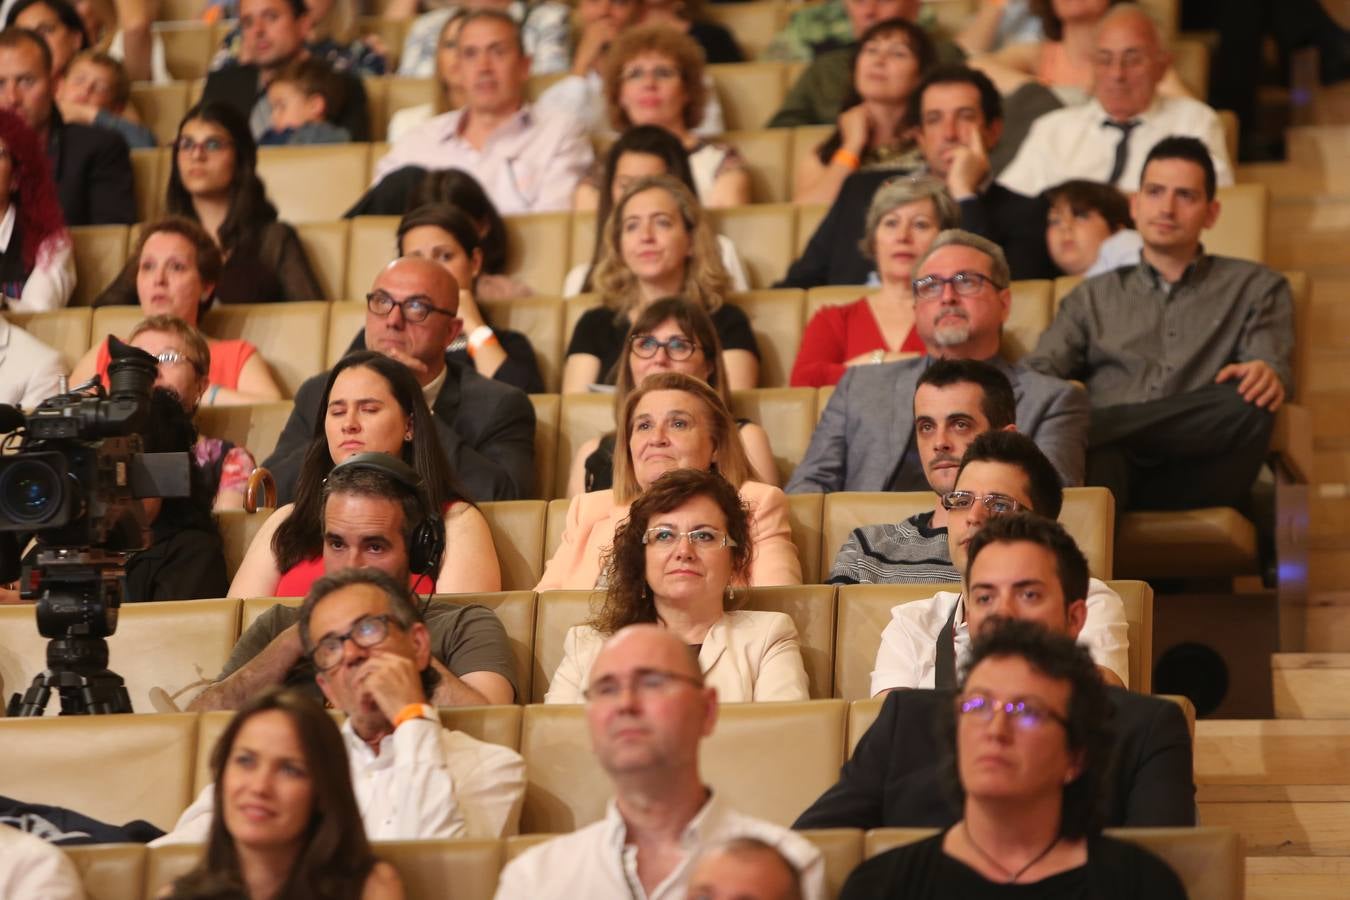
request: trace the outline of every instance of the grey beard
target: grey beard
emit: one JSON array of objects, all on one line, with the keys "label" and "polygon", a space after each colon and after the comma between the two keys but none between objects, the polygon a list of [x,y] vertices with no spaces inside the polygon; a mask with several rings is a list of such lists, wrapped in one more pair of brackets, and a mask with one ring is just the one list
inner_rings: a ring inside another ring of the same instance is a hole
[{"label": "grey beard", "polygon": [[957,325],[941,326],[933,330],[931,343],[935,346],[941,348],[948,348],[966,343],[970,339],[971,329],[968,321]]}]

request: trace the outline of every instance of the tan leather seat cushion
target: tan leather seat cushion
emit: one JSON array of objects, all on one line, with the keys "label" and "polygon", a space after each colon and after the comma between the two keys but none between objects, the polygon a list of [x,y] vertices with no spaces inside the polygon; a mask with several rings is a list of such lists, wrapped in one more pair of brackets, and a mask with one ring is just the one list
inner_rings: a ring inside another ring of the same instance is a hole
[{"label": "tan leather seat cushion", "polygon": [[1117,567],[1121,576],[1141,579],[1215,576],[1224,577],[1255,572],[1257,565],[1256,533],[1253,524],[1232,508],[1214,507],[1187,511],[1130,513],[1121,518]]}]

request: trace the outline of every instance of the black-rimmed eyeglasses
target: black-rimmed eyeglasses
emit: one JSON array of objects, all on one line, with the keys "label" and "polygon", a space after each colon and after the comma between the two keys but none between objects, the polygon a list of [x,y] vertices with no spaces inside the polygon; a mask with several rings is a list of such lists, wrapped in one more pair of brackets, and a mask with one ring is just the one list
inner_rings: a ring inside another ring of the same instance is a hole
[{"label": "black-rimmed eyeglasses", "polygon": [[651,335],[634,335],[630,340],[630,345],[633,353],[640,358],[645,359],[653,358],[660,350],[664,349],[668,358],[673,361],[681,361],[689,359],[699,347],[699,345],[682,337],[672,337],[665,341],[661,341]]},{"label": "black-rimmed eyeglasses", "polygon": [[378,291],[367,294],[366,303],[369,311],[381,317],[388,316],[396,307],[400,309],[405,320],[411,323],[420,323],[426,321],[432,312],[453,317],[455,313],[434,306],[428,297],[414,296],[402,301],[396,300],[388,294]]},{"label": "black-rimmed eyeglasses", "polygon": [[318,671],[325,672],[339,665],[343,659],[345,641],[351,640],[356,646],[367,649],[377,646],[388,637],[391,615],[366,615],[356,620],[347,632],[339,635],[329,635],[319,641],[309,656]]},{"label": "black-rimmed eyeglasses", "polygon": [[941,299],[945,292],[946,285],[951,284],[957,296],[971,297],[980,293],[986,284],[991,284],[998,290],[1002,290],[1004,286],[999,285],[990,277],[978,272],[960,271],[947,278],[936,275],[929,275],[912,281],[912,289],[915,299],[923,301],[933,301]]}]

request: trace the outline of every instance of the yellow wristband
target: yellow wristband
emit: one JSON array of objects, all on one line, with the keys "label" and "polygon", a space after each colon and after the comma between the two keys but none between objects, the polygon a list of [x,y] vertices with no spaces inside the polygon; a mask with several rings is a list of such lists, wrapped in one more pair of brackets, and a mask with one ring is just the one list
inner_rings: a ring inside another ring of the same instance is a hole
[{"label": "yellow wristband", "polygon": [[410,720],[420,718],[430,719],[434,715],[434,710],[428,704],[420,703],[413,703],[406,706],[398,713],[394,720],[393,724],[395,728]]},{"label": "yellow wristband", "polygon": [[847,149],[840,147],[833,155],[831,159],[831,164],[836,164],[844,166],[851,170],[855,171],[859,169],[861,165],[861,160],[857,155]]}]

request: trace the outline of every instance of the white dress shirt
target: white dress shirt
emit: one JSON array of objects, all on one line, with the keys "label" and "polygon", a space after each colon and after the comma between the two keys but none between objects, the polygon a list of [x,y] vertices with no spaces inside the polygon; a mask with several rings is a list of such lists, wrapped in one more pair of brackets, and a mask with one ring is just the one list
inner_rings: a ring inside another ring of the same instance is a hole
[{"label": "white dress shirt", "polygon": [[[65,308],[76,285],[76,271],[73,256],[73,245],[69,233],[63,231],[50,235],[39,247],[33,269],[26,279],[19,297],[0,297],[0,304],[18,312],[39,312]],[[17,208],[11,203],[0,220],[0,251],[9,252],[17,216]],[[15,252],[20,252],[21,248],[15,247]]]},{"label": "white dress shirt", "polygon": [[[1036,118],[1013,160],[997,179],[1004,187],[1027,196],[1036,196],[1045,189],[1071,179],[1105,180],[1111,173],[1121,130],[1105,126],[1109,117],[1096,99],[1082,105],[1057,110]],[[1234,184],[1223,127],[1213,108],[1190,98],[1158,96],[1147,110],[1133,118],[1139,122],[1129,136],[1127,160],[1115,186],[1127,193],[1138,190],[1144,162],[1150,150],[1162,139],[1172,135],[1197,137],[1205,144],[1213,160],[1219,187]]]},{"label": "white dress shirt", "polygon": [[404,166],[420,166],[430,170],[461,169],[476,177],[502,215],[570,209],[574,190],[595,158],[589,138],[578,123],[566,117],[545,113],[527,104],[492,134],[480,151],[461,136],[465,110],[452,111],[432,118],[402,137],[376,165],[375,184],[391,172]]},{"label": "white dress shirt", "polygon": [[59,848],[39,838],[4,824],[0,824],[0,898],[40,898],[44,900],[83,900],[86,895],[79,875],[74,865]]},{"label": "white dress shirt", "polygon": [[59,353],[41,342],[24,330],[13,325],[0,316],[0,402],[30,409],[58,392],[60,376],[68,373]]},{"label": "white dress shirt", "polygon": [[498,883],[496,900],[571,900],[575,898],[631,898],[635,900],[683,900],[695,860],[702,849],[738,837],[754,837],[778,849],[799,871],[805,900],[824,900],[824,863],[818,849],[806,839],[787,829],[739,813],[726,806],[714,792],[681,834],[686,854],[678,866],[649,894],[645,893],[637,872],[637,847],[627,842],[627,827],[613,799],[609,803],[605,819],[527,850],[505,866]]},{"label": "white dress shirt", "polygon": [[[883,631],[874,669],[871,674],[871,692],[873,696],[893,688],[934,688],[937,638],[962,594],[942,591],[925,600],[899,604],[892,609],[892,619]],[[1092,577],[1089,582],[1086,618],[1077,643],[1088,648],[1094,661],[1118,675],[1125,686],[1129,687],[1128,646],[1128,627],[1121,598],[1102,581]],[[971,640],[964,610],[958,612],[954,633],[957,672],[969,656]]]},{"label": "white dress shirt", "polygon": [[[477,740],[463,733],[442,728],[439,721],[422,718],[408,720],[380,741],[378,756],[354,731],[349,720],[341,726],[348,754],[354,791],[369,840],[464,839],[495,839],[517,834],[525,787],[524,759],[511,749]],[[172,831],[150,844],[204,843],[210,830],[214,786],[209,784],[180,818]]]}]

